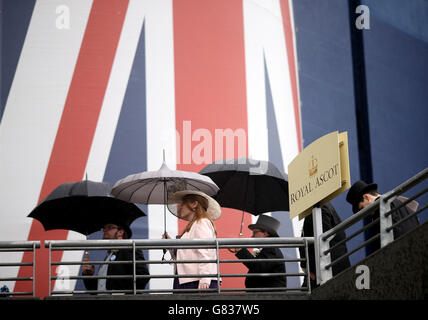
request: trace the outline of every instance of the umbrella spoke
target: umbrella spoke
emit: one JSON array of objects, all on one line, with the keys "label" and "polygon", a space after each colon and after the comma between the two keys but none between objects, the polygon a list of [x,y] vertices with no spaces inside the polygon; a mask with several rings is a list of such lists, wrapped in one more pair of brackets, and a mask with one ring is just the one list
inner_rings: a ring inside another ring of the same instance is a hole
[{"label": "umbrella spoke", "polygon": [[[214,192],[212,193],[215,193],[215,188],[210,184],[206,183],[202,181],[188,180],[190,181],[187,181],[188,184],[194,188],[192,189],[198,190],[202,189],[196,184],[205,186]],[[192,183],[195,181],[197,183]]]},{"label": "umbrella spoke", "polygon": [[[152,190],[151,191],[147,197],[142,201],[138,201],[138,203],[148,204],[149,203],[148,199],[150,198],[150,195],[154,188],[156,188],[157,184],[157,181],[155,180],[150,180],[146,181],[138,181],[138,183],[134,184],[138,187],[136,189],[132,191],[129,197],[129,201],[135,202],[132,200],[136,194],[143,190],[152,184],[154,184],[154,186],[150,188]],[[136,198],[139,198],[137,195]]]},{"label": "umbrella spoke", "polygon": [[[127,201],[131,201],[132,197],[136,190],[137,190],[152,182],[150,180],[146,181],[137,180],[133,181],[132,181],[124,183],[124,184],[114,188],[113,195],[118,198],[122,198],[121,193],[125,191],[129,192],[131,189],[131,196],[130,196],[123,200]],[[134,186],[138,187],[136,188],[138,189],[134,190],[133,189]],[[141,185],[139,184],[144,183]]]}]

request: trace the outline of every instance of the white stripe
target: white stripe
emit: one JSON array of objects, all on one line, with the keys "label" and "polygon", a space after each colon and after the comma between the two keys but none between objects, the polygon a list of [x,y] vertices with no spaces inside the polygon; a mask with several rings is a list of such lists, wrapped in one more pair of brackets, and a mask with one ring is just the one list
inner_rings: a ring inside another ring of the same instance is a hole
[{"label": "white stripe", "polygon": [[[138,44],[145,15],[145,7],[144,3],[138,0],[131,0],[128,6],[121,34],[112,67],[101,110],[88,159],[85,171],[88,175],[89,180],[101,182],[104,177],[120,114]],[[64,251],[62,261],[78,261],[82,259],[83,251]],[[83,240],[86,238],[79,233],[69,232],[67,240]],[[70,266],[70,275],[77,275],[80,269],[79,265],[75,266]],[[77,280],[69,281],[69,288],[74,288]],[[56,282],[61,286],[64,284]],[[116,181],[109,181],[108,182],[113,183]]]},{"label": "white stripe", "polygon": [[[131,0],[129,3],[116,53],[98,121],[88,160],[85,173],[88,172],[88,180],[98,181],[102,181],[104,176],[116,130],[133,63],[144,19],[144,3],[138,0]],[[108,181],[113,184],[116,181]]]},{"label": "white stripe", "polygon": [[[145,20],[146,46],[147,124],[141,124],[147,126],[147,138],[148,170],[156,170],[160,168],[162,161],[162,150],[166,149],[166,160],[171,169],[175,169],[175,124],[173,74],[172,23],[172,6],[171,1],[161,1],[154,3],[150,1],[130,0],[121,36],[112,70],[85,172],[88,172],[90,180],[101,181],[104,175],[123,101],[143,23]],[[153,205],[148,207],[149,229],[149,238],[160,238],[163,231],[163,206]],[[149,288],[172,288],[172,280],[157,280],[151,279]],[[150,269],[151,274],[172,273],[173,269],[168,265],[152,265]],[[174,235],[177,231],[177,219],[167,212],[167,224],[169,233]],[[78,260],[83,256],[81,250],[77,256],[64,253],[63,261]],[[161,251],[150,251],[149,258],[154,260],[161,259]],[[79,235],[75,233],[70,233],[69,239]],[[79,269],[77,267],[71,274],[77,274]],[[69,286],[74,287],[76,282],[72,282]]]},{"label": "white stripe", "polygon": [[[92,3],[86,0],[51,0],[36,2],[26,37],[6,105],[0,128],[0,182],[0,208],[2,224],[0,226],[0,240],[26,240],[33,220],[26,217],[37,203],[45,175],[72,77]],[[70,29],[57,29],[56,24],[58,16],[55,9],[61,5],[68,6],[70,14]],[[9,261],[20,262],[22,258],[22,253],[11,253],[7,256]],[[9,268],[8,270],[2,269],[2,275],[16,276],[19,268]]]},{"label": "white stripe", "polygon": [[[146,34],[146,58],[147,108],[147,156],[148,170],[158,170],[161,166],[163,158],[163,150],[165,150],[166,163],[171,170],[176,170],[175,111],[174,86],[174,66],[172,4],[172,0],[163,0],[161,1],[144,1],[147,5],[147,11],[145,28]],[[164,207],[160,205],[152,205],[148,206],[149,239],[160,239],[164,229]],[[177,233],[178,225],[177,218],[166,210],[166,224],[169,235],[174,238]],[[172,279],[150,279],[150,289],[165,288],[172,288]],[[173,274],[172,265],[150,265],[150,274]],[[162,250],[150,250],[150,260],[160,260],[162,256]],[[169,260],[169,252],[165,257]]]},{"label": "white stripe", "polygon": [[267,123],[266,102],[265,81],[263,53],[263,40],[266,36],[264,33],[263,23],[265,19],[258,21],[260,19],[260,5],[255,1],[244,0],[243,4],[244,22],[245,55],[246,69],[246,81],[248,125],[248,154],[250,158],[261,160],[268,160],[268,138]]},{"label": "white stripe", "polygon": [[[263,55],[265,56],[277,124],[283,163],[286,172],[289,163],[298,153],[298,142],[294,112],[292,90],[288,62],[279,0],[244,0],[244,19],[247,87],[248,121],[248,133],[249,155],[255,159],[268,160],[269,156],[268,149],[268,138],[266,112],[266,89],[264,63]],[[294,235],[299,237],[302,223],[294,219],[293,224]]]},{"label": "white stripe", "polygon": [[249,153],[251,157],[262,160],[268,160],[268,138],[266,114],[266,95],[265,90],[266,86],[263,55],[265,55],[276,119],[279,133],[280,145],[283,158],[283,165],[286,171],[289,163],[298,153],[298,145],[290,78],[280,6],[278,0],[244,0],[244,18],[247,89]]}]

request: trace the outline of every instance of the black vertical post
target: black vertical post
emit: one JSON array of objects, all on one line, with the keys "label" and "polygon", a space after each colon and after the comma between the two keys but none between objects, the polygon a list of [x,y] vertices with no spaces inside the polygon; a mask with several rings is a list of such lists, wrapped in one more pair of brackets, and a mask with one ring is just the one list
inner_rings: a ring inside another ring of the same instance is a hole
[{"label": "black vertical post", "polygon": [[[348,0],[349,12],[349,20],[351,43],[353,70],[354,95],[356,119],[357,131],[358,147],[360,174],[360,178],[368,183],[373,182],[373,175],[371,155],[371,145],[368,108],[366,81],[363,35],[364,30],[361,30],[356,27],[356,17],[357,19],[356,8],[361,4],[359,0]],[[368,229],[365,232],[365,238],[368,239],[369,235]],[[368,218],[367,217],[364,221],[365,226],[368,222]],[[366,247],[366,255],[368,252],[369,247]]]}]

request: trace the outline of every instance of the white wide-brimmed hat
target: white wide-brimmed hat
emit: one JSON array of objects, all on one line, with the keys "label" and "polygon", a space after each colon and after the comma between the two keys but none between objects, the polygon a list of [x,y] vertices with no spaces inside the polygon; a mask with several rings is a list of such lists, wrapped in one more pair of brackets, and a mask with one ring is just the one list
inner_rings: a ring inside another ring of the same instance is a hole
[{"label": "white wide-brimmed hat", "polygon": [[218,202],[203,192],[195,190],[184,190],[173,193],[169,198],[168,201],[168,210],[179,218],[183,219],[183,218],[178,215],[176,208],[176,204],[182,201],[183,197],[187,195],[192,194],[201,196],[206,199],[208,203],[208,207],[206,209],[208,215],[212,220],[216,220],[220,217],[222,213],[221,208]]}]

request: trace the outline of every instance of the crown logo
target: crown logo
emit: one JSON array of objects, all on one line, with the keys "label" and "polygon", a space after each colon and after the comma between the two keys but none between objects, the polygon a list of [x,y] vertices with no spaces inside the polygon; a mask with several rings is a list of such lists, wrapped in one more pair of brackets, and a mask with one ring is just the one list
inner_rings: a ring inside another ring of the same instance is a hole
[{"label": "crown logo", "polygon": [[317,173],[318,169],[318,160],[313,155],[309,164],[309,176],[311,177]]}]

